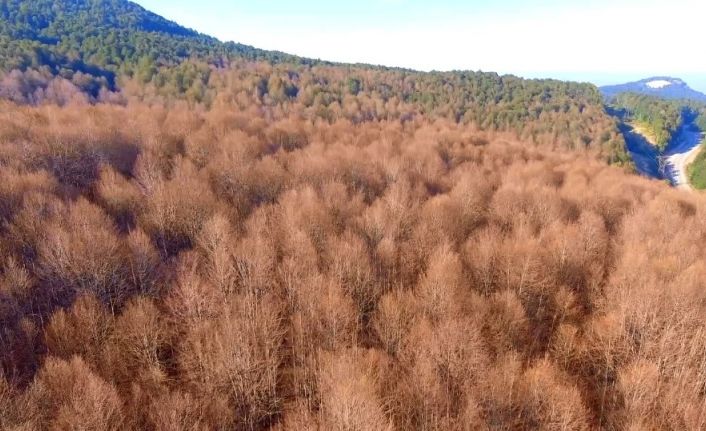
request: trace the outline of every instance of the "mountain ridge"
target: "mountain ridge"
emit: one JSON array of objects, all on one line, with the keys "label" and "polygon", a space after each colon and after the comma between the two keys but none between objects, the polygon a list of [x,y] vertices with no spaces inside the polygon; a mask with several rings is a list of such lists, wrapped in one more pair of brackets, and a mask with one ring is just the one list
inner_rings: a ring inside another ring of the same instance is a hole
[{"label": "mountain ridge", "polygon": [[622,93],[634,93],[652,96],[670,100],[678,100],[682,99],[700,102],[706,102],[706,94],[693,89],[682,79],[668,76],[656,76],[637,81],[621,84],[598,87],[606,99],[611,99]]}]

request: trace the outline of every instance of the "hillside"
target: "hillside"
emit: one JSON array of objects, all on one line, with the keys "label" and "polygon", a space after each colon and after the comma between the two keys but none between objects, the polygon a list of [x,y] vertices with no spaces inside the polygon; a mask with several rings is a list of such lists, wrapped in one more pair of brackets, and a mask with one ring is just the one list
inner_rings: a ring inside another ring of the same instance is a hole
[{"label": "hillside", "polygon": [[[595,150],[612,163],[629,163],[615,122],[604,113],[600,94],[594,86],[550,80],[528,80],[491,73],[469,72],[425,73],[364,65],[340,65],[318,62],[230,43],[223,43],[180,26],[125,0],[47,0],[35,1],[3,0],[0,6],[4,19],[0,31],[0,60],[0,97],[26,104],[96,102],[121,103],[132,100],[172,103],[182,100],[209,108],[215,102],[244,91],[251,92],[264,104],[274,106],[297,103],[312,107],[313,115],[328,120],[343,116],[357,122],[396,117],[401,120],[412,114],[451,119],[486,130],[512,131],[535,142],[551,140],[555,145],[566,148]],[[362,116],[346,115],[345,105],[368,105],[371,100],[375,107]],[[391,101],[404,108],[388,112]],[[245,87],[233,88],[231,82],[242,82]]]},{"label": "hillside", "polygon": [[611,99],[616,96],[622,93],[632,93],[672,100],[689,100],[697,102],[706,102],[706,95],[689,87],[687,83],[680,79],[669,77],[653,77],[634,82],[618,85],[604,86],[600,88],[601,91],[607,99]]},{"label": "hillside", "polygon": [[77,72],[88,76],[83,78],[94,80],[93,86],[103,84],[114,89],[116,75],[125,74],[148,81],[159,67],[178,65],[185,60],[197,58],[211,64],[222,64],[235,57],[256,60],[303,62],[307,60],[280,53],[260,50],[241,44],[222,42],[178,25],[146,10],[134,3],[124,0],[0,0],[0,71],[48,68],[52,73],[71,80]]}]

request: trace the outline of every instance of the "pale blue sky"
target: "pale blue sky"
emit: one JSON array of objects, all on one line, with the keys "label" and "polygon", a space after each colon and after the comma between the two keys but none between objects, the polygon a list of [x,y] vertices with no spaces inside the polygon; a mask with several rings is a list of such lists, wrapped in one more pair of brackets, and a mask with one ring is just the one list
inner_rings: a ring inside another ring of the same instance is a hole
[{"label": "pale blue sky", "polygon": [[359,0],[355,1],[317,0],[137,0],[142,6],[177,22],[223,40],[231,40],[266,49],[273,49],[304,56],[335,61],[372,63],[426,70],[468,69],[511,73],[527,77],[550,77],[594,82],[599,85],[622,82],[657,75],[679,76],[698,89],[706,92],[706,65],[704,20],[706,16],[706,3],[702,0],[415,0]]}]

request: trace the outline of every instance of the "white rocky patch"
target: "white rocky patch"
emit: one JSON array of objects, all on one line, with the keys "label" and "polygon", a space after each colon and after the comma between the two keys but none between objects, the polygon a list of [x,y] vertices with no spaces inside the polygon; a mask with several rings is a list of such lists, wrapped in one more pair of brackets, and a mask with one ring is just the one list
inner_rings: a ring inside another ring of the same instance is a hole
[{"label": "white rocky patch", "polygon": [[660,89],[668,86],[674,84],[670,81],[664,80],[654,80],[656,81],[651,81],[645,84],[649,87],[653,89]]}]

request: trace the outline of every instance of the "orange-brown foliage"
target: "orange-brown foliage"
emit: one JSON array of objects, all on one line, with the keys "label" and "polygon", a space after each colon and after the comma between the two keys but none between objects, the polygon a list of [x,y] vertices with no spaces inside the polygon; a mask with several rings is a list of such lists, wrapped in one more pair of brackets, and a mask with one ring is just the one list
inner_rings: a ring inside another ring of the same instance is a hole
[{"label": "orange-brown foliage", "polygon": [[[218,96],[211,111],[143,104],[22,108],[3,104],[0,126],[0,429],[185,429],[481,430],[700,429],[706,427],[704,384],[706,356],[706,247],[706,202],[701,195],[682,193],[606,165],[589,152],[569,152],[509,135],[476,131],[474,126],[411,114],[400,121],[406,107],[401,101],[349,96],[323,107],[322,94],[304,89],[295,101],[280,93],[253,95],[257,81],[233,72],[230,97]],[[274,90],[291,78],[272,70]],[[326,109],[329,122],[312,114]]]}]

